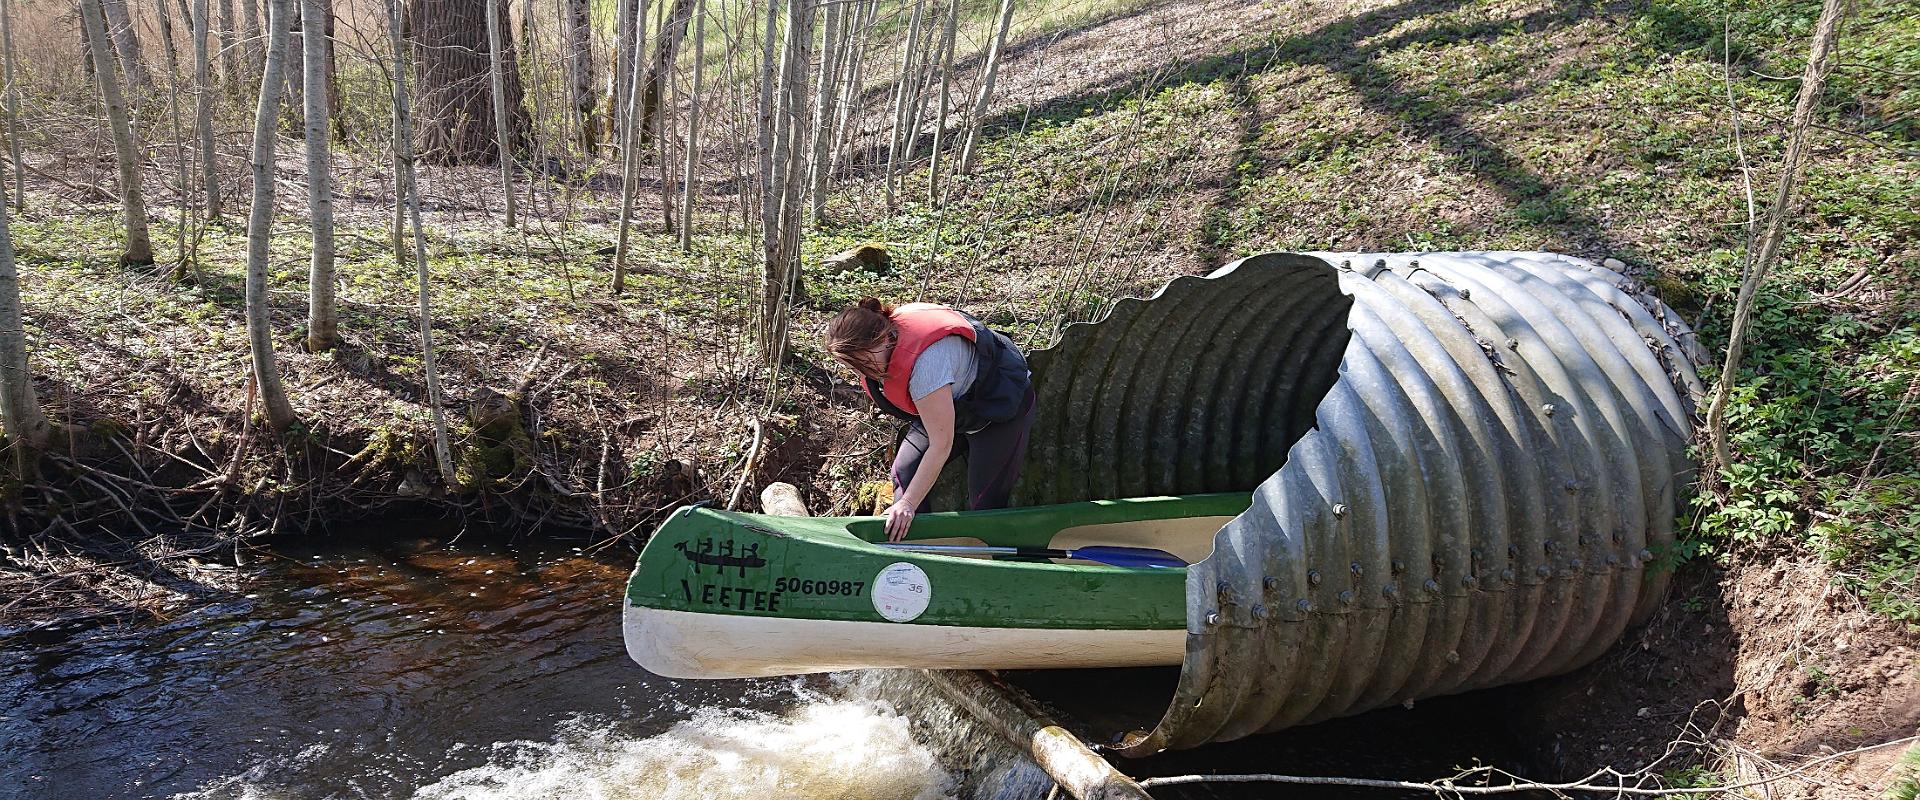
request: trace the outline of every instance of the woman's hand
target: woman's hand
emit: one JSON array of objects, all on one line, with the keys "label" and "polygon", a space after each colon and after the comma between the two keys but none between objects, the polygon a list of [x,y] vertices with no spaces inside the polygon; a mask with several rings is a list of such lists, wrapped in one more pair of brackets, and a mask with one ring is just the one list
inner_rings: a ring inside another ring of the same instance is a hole
[{"label": "woman's hand", "polygon": [[912,521],[916,513],[913,505],[900,501],[896,501],[885,510],[886,528],[889,542],[898,542],[903,540],[908,532]]}]

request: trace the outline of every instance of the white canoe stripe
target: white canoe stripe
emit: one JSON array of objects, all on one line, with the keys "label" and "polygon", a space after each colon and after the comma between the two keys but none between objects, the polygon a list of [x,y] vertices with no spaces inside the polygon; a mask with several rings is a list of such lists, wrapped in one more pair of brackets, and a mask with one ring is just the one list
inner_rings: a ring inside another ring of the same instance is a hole
[{"label": "white canoe stripe", "polygon": [[1154,666],[1181,664],[1187,635],[1184,628],[1157,630],[1112,630],[1001,628],[804,619],[715,614],[640,607],[626,604],[623,615],[624,638],[630,657],[649,671],[668,678],[749,678],[869,668],[1016,669]]}]

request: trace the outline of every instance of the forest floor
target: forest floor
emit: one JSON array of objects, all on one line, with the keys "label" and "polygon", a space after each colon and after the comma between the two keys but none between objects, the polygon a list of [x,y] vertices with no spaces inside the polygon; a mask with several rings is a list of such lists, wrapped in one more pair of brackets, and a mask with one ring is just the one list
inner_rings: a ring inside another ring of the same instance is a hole
[{"label": "forest floor", "polygon": [[[0,625],[77,612],[165,606],[244,578],[247,543],[275,533],[325,535],[376,515],[431,514],[507,532],[563,529],[601,546],[635,542],[679,503],[730,496],[765,425],[747,486],[794,482],[817,514],[861,511],[857,487],[883,476],[891,433],[819,352],[825,319],[861,294],[935,299],[970,308],[1029,348],[1171,278],[1264,250],[1548,250],[1619,261],[1694,322],[1710,352],[1723,348],[1749,219],[1743,176],[1764,199],[1776,179],[1795,80],[1819,4],[1768,0],[1729,11],[1703,0],[1579,3],[1544,0],[1217,0],[1128,4],[1012,43],[980,167],[929,203],[925,163],[901,178],[901,199],[888,210],[866,149],[804,243],[808,297],[795,311],[792,362],[774,380],[756,366],[749,328],[760,278],[727,181],[705,183],[691,250],[683,253],[646,210],[627,291],[609,295],[614,199],[601,187],[540,184],[520,229],[504,228],[488,170],[434,170],[426,176],[436,348],[467,492],[440,486],[428,458],[413,267],[389,253],[381,169],[354,165],[340,187],[341,349],[303,352],[307,240],[298,181],[284,182],[270,277],[279,359],[302,424],[282,439],[263,433],[250,397],[242,302],[244,232],[237,223],[206,227],[182,276],[173,274],[173,209],[153,209],[160,268],[118,265],[115,207],[92,193],[35,186],[14,222],[37,386],[52,415],[78,432],[43,465],[48,482],[6,487],[16,530],[0,554]],[[1895,0],[1860,0],[1823,111],[1784,261],[1765,291],[1729,418],[1738,456],[1710,479],[1686,525],[1676,590],[1653,622],[1592,668],[1536,686],[1542,761],[1565,773],[1592,766],[1566,754],[1616,753],[1624,767],[1647,763],[1679,735],[1710,742],[1674,780],[1744,780],[1913,734],[1919,722],[1920,409],[1920,94],[1899,76],[1920,73],[1920,23]],[[1770,787],[1774,796],[1867,797],[1897,779],[1894,747],[1822,761]],[[885,243],[896,259],[890,270],[821,268],[824,257],[864,242]],[[99,149],[30,158],[45,168],[100,170]],[[1730,102],[1741,108],[1741,147],[1734,147]],[[212,534],[180,535],[183,519]]]}]

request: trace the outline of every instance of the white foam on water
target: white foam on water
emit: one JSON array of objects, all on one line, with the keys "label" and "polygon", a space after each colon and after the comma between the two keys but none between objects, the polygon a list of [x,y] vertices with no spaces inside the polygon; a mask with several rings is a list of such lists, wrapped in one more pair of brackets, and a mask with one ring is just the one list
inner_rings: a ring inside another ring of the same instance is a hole
[{"label": "white foam on water", "polygon": [[536,798],[579,798],[595,800],[704,800],[708,798],[833,798],[837,800],[935,800],[952,797],[954,778],[939,766],[935,753],[912,737],[907,719],[885,704],[869,700],[814,698],[781,715],[735,709],[702,709],[664,733],[641,738],[622,735],[612,726],[579,719],[563,724],[552,741],[496,743],[486,765],[459,771],[416,791],[415,800],[532,800]]}]

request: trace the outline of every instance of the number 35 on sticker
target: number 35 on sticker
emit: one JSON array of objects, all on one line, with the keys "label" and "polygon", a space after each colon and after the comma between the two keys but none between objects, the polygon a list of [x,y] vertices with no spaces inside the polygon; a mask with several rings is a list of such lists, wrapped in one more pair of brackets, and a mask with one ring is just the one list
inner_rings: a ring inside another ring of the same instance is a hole
[{"label": "number 35 on sticker", "polygon": [[931,583],[925,572],[919,566],[906,562],[896,562],[882,569],[876,576],[873,582],[872,602],[876,611],[885,619],[896,622],[906,622],[914,620],[924,612],[930,603],[932,595]]}]

